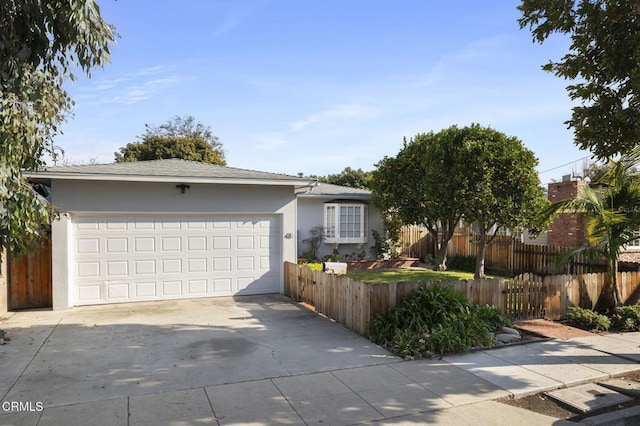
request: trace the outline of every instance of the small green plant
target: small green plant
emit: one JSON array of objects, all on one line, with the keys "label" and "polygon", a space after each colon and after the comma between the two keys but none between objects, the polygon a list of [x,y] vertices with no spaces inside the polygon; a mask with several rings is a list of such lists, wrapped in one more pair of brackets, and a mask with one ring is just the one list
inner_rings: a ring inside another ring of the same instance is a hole
[{"label": "small green plant", "polygon": [[487,305],[474,305],[474,312],[480,321],[487,325],[490,331],[494,331],[500,327],[504,326],[513,327],[513,318],[496,307]]},{"label": "small green plant", "polygon": [[300,265],[300,267],[305,266],[309,267],[312,271],[322,271],[323,268],[322,263],[314,262],[308,262],[310,263],[305,263]]},{"label": "small green plant", "polygon": [[325,233],[324,228],[320,226],[316,226],[309,231],[309,237],[302,242],[308,244],[309,250],[302,254],[308,261],[317,260],[318,251],[321,245],[325,238]]},{"label": "small green plant", "polygon": [[468,256],[456,255],[447,259],[446,265],[449,270],[454,270],[468,272],[474,272],[475,268],[476,258],[473,256]]},{"label": "small green plant", "polygon": [[609,330],[611,326],[611,320],[606,315],[600,314],[592,310],[578,307],[569,307],[566,316],[568,323],[573,326],[594,332],[600,332]]},{"label": "small green plant", "polygon": [[632,305],[628,306],[621,306],[616,308],[612,317],[613,326],[616,330],[633,332],[631,331],[640,331],[640,305]]},{"label": "small green plant", "polygon": [[372,230],[373,240],[374,238],[374,244],[371,248],[372,253],[376,259],[393,259],[398,257],[398,254],[394,248],[395,246],[395,241],[387,235],[386,231],[382,234],[376,231],[377,230]]}]

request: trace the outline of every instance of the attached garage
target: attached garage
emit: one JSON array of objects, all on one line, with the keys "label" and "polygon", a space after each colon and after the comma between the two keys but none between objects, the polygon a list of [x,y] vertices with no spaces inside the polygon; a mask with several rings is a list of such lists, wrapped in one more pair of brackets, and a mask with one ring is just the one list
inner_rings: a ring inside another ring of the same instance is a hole
[{"label": "attached garage", "polygon": [[296,192],[315,183],[306,179],[275,174],[223,167],[181,160],[159,160],[133,163],[52,167],[30,176],[32,180],[51,185],[51,202],[61,214],[52,225],[53,309],[62,309],[82,305],[188,298],[277,293],[282,291],[283,261],[296,261]]},{"label": "attached garage", "polygon": [[167,299],[274,293],[279,292],[281,260],[279,219],[275,216],[257,215],[213,215],[141,214],[81,215],[72,215],[74,273],[77,284],[77,305]]}]

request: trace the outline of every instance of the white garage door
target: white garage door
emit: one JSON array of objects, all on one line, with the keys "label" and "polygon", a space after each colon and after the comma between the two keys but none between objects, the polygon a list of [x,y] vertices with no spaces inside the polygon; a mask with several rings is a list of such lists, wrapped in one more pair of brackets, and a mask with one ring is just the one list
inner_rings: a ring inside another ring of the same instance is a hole
[{"label": "white garage door", "polygon": [[280,222],[278,216],[232,216],[210,215],[204,216],[163,214],[153,215],[87,215],[73,215],[73,272],[77,304],[81,305],[120,302],[237,295],[275,293],[280,291],[281,250],[280,245]]}]

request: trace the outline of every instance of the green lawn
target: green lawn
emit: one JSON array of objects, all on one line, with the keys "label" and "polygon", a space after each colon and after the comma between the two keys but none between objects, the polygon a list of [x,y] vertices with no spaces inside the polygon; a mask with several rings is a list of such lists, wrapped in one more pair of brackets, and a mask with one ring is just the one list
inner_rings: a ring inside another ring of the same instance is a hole
[{"label": "green lawn", "polygon": [[454,271],[444,271],[444,272],[429,270],[388,270],[384,271],[372,270],[370,271],[360,271],[348,273],[347,276],[354,279],[365,282],[378,284],[394,282],[421,282],[443,280],[473,280],[473,273]]}]

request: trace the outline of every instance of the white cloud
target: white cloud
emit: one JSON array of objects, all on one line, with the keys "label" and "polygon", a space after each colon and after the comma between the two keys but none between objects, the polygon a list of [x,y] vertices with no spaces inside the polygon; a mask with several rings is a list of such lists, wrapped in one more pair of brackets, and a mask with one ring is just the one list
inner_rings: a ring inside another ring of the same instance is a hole
[{"label": "white cloud", "polygon": [[369,120],[375,118],[379,113],[377,109],[372,107],[356,103],[341,103],[324,110],[307,115],[304,119],[296,121],[290,123],[289,126],[293,131],[300,131],[313,124],[316,124],[327,121],[346,120],[346,119],[355,120]]},{"label": "white cloud", "polygon": [[128,105],[137,103],[150,98],[159,93],[184,81],[184,79],[176,76],[171,76],[147,81],[139,84],[135,84],[124,88],[115,96],[111,100],[115,103]]}]

